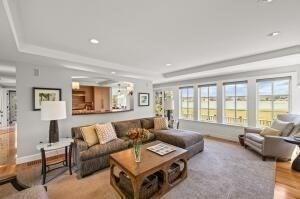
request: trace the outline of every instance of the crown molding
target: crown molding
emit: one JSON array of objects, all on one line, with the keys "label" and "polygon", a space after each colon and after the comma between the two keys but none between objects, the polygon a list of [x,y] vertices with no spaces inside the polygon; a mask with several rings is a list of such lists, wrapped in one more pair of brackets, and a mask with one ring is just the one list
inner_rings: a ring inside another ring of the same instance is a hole
[{"label": "crown molding", "polygon": [[207,71],[234,66],[256,62],[273,59],[291,55],[300,54],[300,45],[296,45],[296,46],[289,47],[281,49],[266,52],[258,54],[231,59],[218,62],[211,63],[197,66],[184,69],[171,72],[165,73],[162,75],[166,78],[170,78],[180,76]]}]

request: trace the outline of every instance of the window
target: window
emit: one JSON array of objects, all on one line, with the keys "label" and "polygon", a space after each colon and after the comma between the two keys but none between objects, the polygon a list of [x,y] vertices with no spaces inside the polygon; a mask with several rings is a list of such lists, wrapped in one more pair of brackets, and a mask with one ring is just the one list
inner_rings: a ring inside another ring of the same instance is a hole
[{"label": "window", "polygon": [[248,111],[247,110],[247,82],[246,81],[242,82],[224,83],[224,96],[225,100],[224,105],[224,121],[228,124],[242,125],[246,125],[248,121],[247,120]]},{"label": "window", "polygon": [[193,115],[194,95],[194,88],[192,87],[182,87],[184,88],[180,88],[180,118],[183,119],[193,119]]},{"label": "window", "polygon": [[277,116],[278,114],[287,113],[289,112],[289,106],[290,84],[290,78],[282,78],[278,79],[271,79],[259,80],[257,81],[258,95],[257,100],[258,100],[257,104],[258,110],[257,125],[260,126],[270,126],[272,122]]},{"label": "window", "polygon": [[217,120],[217,86],[215,85],[202,85],[200,86],[199,87],[199,120],[202,121],[211,121],[216,122]]}]

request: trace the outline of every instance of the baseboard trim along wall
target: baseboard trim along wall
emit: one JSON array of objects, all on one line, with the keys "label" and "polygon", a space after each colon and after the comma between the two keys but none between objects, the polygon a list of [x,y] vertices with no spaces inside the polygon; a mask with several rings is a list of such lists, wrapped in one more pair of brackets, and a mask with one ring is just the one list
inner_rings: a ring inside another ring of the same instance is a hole
[{"label": "baseboard trim along wall", "polygon": [[[17,157],[16,159],[16,163],[17,165],[26,163],[34,161],[41,160],[41,153],[36,153],[38,154],[28,155],[30,156]],[[59,155],[64,154],[64,149],[61,149],[57,150],[46,152],[46,156],[47,158]]]}]

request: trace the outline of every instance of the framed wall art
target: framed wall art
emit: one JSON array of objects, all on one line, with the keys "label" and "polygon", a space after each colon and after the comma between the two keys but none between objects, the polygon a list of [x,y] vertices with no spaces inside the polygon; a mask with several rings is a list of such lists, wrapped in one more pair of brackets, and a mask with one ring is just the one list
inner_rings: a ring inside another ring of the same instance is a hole
[{"label": "framed wall art", "polygon": [[44,101],[61,101],[61,89],[57,88],[47,88],[33,87],[33,91],[32,89],[33,95],[33,110],[36,111],[40,110],[41,108],[41,102]]},{"label": "framed wall art", "polygon": [[138,93],[138,106],[149,106],[150,104],[150,94],[148,93]]}]

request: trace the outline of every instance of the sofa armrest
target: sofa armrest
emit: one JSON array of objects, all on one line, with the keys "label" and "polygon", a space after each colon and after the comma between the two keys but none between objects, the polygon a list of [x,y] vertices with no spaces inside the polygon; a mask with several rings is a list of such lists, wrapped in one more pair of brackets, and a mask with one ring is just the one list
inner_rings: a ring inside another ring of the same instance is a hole
[{"label": "sofa armrest", "polygon": [[263,155],[265,156],[278,157],[288,159],[290,159],[295,149],[295,145],[289,143],[283,140],[284,137],[278,136],[266,136],[264,140],[263,149]]},{"label": "sofa armrest", "polygon": [[244,130],[245,135],[247,133],[254,133],[258,134],[262,131],[261,130],[260,128],[249,127],[245,127]]},{"label": "sofa armrest", "polygon": [[80,139],[75,139],[75,146],[77,151],[79,152],[83,151],[88,150],[88,144],[84,141]]}]

